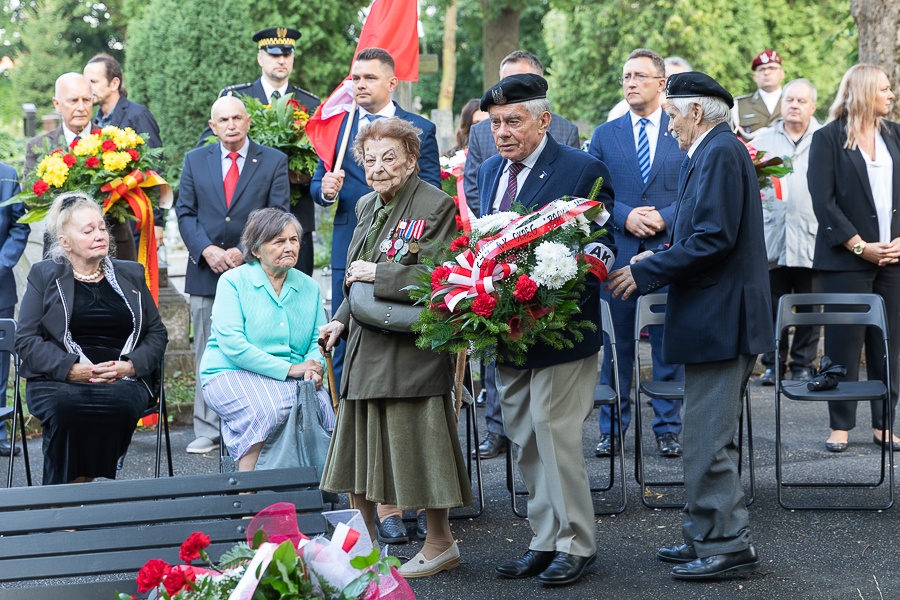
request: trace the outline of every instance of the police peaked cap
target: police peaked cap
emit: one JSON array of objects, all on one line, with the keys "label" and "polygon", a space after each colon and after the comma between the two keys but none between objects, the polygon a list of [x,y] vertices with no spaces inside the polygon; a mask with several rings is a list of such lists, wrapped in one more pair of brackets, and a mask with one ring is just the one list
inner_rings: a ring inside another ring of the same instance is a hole
[{"label": "police peaked cap", "polygon": [[528,73],[510,75],[503,79],[491,88],[485,92],[480,102],[481,111],[487,112],[490,106],[520,103],[532,100],[546,98],[548,87],[547,81],[539,75]]},{"label": "police peaked cap", "polygon": [[254,34],[252,40],[257,43],[260,50],[264,50],[268,53],[274,55],[290,54],[294,52],[295,43],[302,35],[300,31],[295,29],[278,27],[279,28],[267,28],[259,31]]}]

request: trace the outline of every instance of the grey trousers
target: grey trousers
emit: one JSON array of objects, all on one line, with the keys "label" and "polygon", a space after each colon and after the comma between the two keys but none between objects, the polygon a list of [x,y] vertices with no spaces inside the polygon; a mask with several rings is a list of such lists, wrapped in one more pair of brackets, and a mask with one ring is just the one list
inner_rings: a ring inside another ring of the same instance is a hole
[{"label": "grey trousers", "polygon": [[685,488],[687,500],[682,516],[684,541],[695,548],[698,557],[742,551],[750,545],[749,516],[738,470],[739,458],[737,440],[743,402],[743,392],[756,361],[757,355],[740,355],[734,359],[707,363],[685,365],[685,382],[683,430],[683,457]]},{"label": "grey trousers", "polygon": [[597,354],[587,358],[545,368],[521,370],[499,365],[496,370],[496,380],[507,437],[519,448],[518,464],[529,493],[528,520],[534,535],[528,548],[538,551],[555,551],[585,557],[596,553],[596,532],[593,506],[583,450],[582,427],[593,406],[593,397],[597,379]]},{"label": "grey trousers", "polygon": [[193,325],[193,333],[196,363],[196,379],[193,422],[195,437],[206,437],[215,441],[219,439],[219,419],[217,414],[206,406],[201,389],[200,376],[200,369],[201,359],[206,347],[210,335],[211,319],[211,313],[214,297],[206,296],[190,295],[190,305],[191,321]]}]

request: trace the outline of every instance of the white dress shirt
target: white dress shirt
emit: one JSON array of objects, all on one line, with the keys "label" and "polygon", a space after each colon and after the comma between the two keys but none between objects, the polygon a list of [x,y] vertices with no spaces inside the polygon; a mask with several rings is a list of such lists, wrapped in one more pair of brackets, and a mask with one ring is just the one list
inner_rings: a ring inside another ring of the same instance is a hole
[{"label": "white dress shirt", "polygon": [[860,152],[865,161],[870,186],[873,196],[879,228],[879,242],[886,243],[891,242],[891,229],[893,186],[893,175],[894,165],[881,133],[876,130],[875,143],[875,157],[874,161],[860,146]]},{"label": "white dress shirt", "polygon": [[[221,156],[222,174],[223,182],[231,166],[232,162],[228,155],[231,151],[227,149],[220,143]],[[241,174],[249,149],[250,142],[249,137],[247,137],[242,147],[238,150],[239,156],[237,160],[238,170]]]},{"label": "white dress shirt", "polygon": [[767,92],[761,89],[758,90],[761,98],[763,101],[770,115],[774,113],[775,108],[782,95],[782,89],[780,86],[778,89],[772,92]]},{"label": "white dress shirt", "polygon": [[285,84],[279,88],[272,87],[266,79],[262,76],[261,81],[265,95],[269,102],[269,104],[272,104],[272,92],[277,91],[282,95],[280,96],[285,96],[287,93],[288,82],[285,82]]},{"label": "white dress shirt", "polygon": [[[532,170],[547,143],[547,136],[545,135],[537,148],[527,157],[521,162],[524,166],[516,178],[517,185],[516,198],[520,194],[525,182]],[[492,205],[492,212],[498,212],[502,199],[505,194],[509,180],[509,171],[512,161],[506,159],[500,179],[497,192]],[[516,201],[514,197],[513,203]]]},{"label": "white dress shirt", "polygon": [[[652,114],[646,117],[649,121],[645,126],[645,131],[648,138],[650,153],[650,163],[652,167],[660,131],[660,125],[662,110],[659,106]],[[631,117],[635,147],[637,150],[638,146],[641,117],[632,111],[628,111]]]}]

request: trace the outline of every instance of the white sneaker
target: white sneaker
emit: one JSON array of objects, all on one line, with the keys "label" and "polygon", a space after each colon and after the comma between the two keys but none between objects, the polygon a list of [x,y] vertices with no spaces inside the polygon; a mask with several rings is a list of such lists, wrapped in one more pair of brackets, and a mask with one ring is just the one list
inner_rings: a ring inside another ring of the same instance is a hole
[{"label": "white sneaker", "polygon": [[209,438],[202,436],[200,436],[187,445],[186,449],[187,453],[196,454],[206,454],[218,448],[218,442],[215,442]]}]

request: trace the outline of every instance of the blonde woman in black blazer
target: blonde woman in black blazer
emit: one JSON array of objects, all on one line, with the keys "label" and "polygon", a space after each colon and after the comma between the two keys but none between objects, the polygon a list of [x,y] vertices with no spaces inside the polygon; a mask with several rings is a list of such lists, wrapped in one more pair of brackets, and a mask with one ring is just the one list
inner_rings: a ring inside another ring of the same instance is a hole
[{"label": "blonde woman in black blazer", "polygon": [[[844,75],[836,98],[830,110],[830,122],[814,134],[810,151],[808,181],[819,226],[813,267],[821,270],[822,292],[878,293],[883,297],[886,306],[890,339],[891,403],[896,408],[898,396],[898,361],[900,346],[900,214],[900,125],[886,120],[894,95],[884,70],[872,65],[861,64],[853,67]],[[858,380],[860,352],[865,343],[868,379],[883,379],[883,348],[869,329],[836,327],[825,329],[825,352],[835,363],[848,367],[847,380]],[[856,402],[835,402],[829,404],[831,434],[826,442],[826,450],[842,453],[847,448],[849,432],[856,424]],[[886,434],[887,425],[880,401],[871,403],[874,444],[881,444]],[[893,435],[892,450],[900,450],[900,438]]]}]

